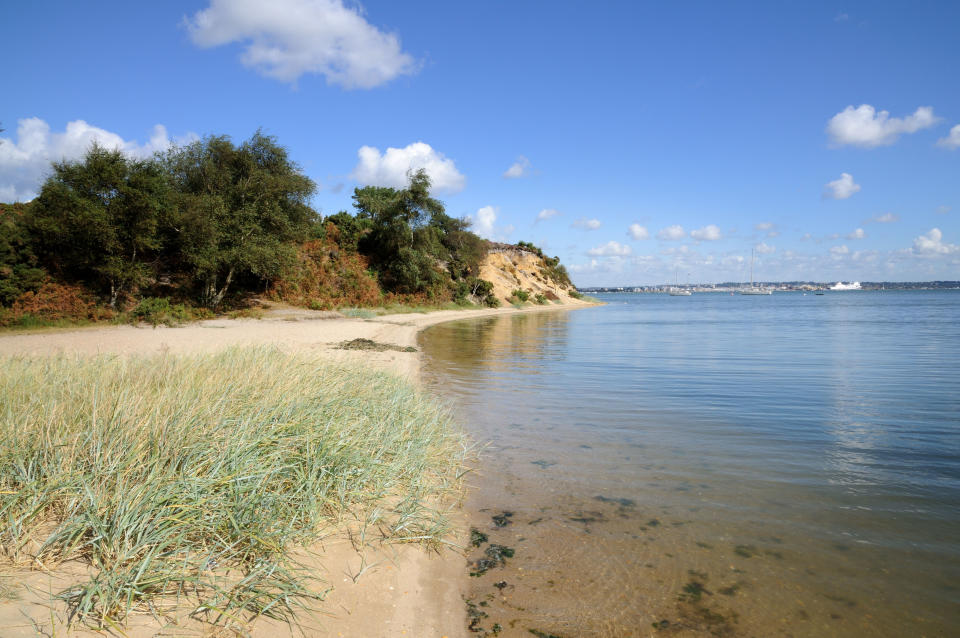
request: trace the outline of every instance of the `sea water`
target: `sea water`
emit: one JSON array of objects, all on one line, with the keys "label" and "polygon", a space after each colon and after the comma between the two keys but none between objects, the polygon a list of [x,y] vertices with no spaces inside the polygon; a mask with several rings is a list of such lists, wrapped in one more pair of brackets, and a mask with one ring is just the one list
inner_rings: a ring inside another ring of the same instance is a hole
[{"label": "sea water", "polygon": [[960,634],[960,291],[880,291],[760,296],[627,294],[601,295],[604,306],[452,322],[423,332],[424,380],[452,403],[462,424],[483,447],[466,504],[472,526],[489,538],[470,550],[474,566],[493,542],[514,549],[513,557],[496,556],[495,566],[470,578],[470,602],[475,627],[490,631],[496,623],[504,635],[611,636],[683,635],[776,636],[944,636]]}]

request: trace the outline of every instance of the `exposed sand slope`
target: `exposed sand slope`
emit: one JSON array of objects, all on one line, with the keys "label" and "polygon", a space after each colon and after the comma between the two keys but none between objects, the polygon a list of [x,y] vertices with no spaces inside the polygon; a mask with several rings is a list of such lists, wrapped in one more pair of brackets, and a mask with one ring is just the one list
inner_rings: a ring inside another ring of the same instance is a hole
[{"label": "exposed sand slope", "polygon": [[532,300],[537,294],[543,294],[550,299],[557,299],[564,303],[574,303],[578,301],[569,296],[569,288],[559,285],[547,276],[542,258],[531,252],[504,245],[496,245],[489,253],[480,268],[480,278],[492,282],[494,287],[493,294],[502,301],[508,301],[513,290],[520,289],[529,292]]},{"label": "exposed sand slope", "polygon": [[[71,331],[0,335],[0,356],[113,353],[140,354],[167,351],[177,353],[213,351],[239,344],[275,344],[283,348],[304,349],[332,359],[357,361],[383,369],[393,370],[416,382],[421,360],[419,352],[339,350],[335,345],[351,339],[364,338],[405,347],[416,345],[416,334],[421,328],[445,321],[490,315],[581,307],[589,304],[568,298],[564,305],[531,306],[518,311],[512,308],[391,315],[366,320],[331,317],[332,313],[275,307],[262,320],[210,320],[176,328],[119,326]],[[302,619],[302,635],[368,638],[406,636],[412,638],[469,637],[461,592],[466,571],[464,557],[450,550],[436,555],[412,545],[364,548],[362,557],[343,534],[326,540],[312,549],[323,554],[316,567],[334,589],[323,604],[321,615]],[[7,638],[47,635],[64,635],[63,606],[48,604],[50,593],[64,590],[71,575],[60,570],[50,573],[39,571],[0,572],[0,591],[9,586],[17,598],[0,597],[0,636]],[[138,617],[124,631],[129,636],[235,636],[233,632],[210,633],[210,628],[181,618],[174,627],[147,617]],[[252,629],[252,637],[275,638],[292,634],[289,628],[281,624],[261,620]],[[364,565],[369,568],[353,582],[353,578]],[[69,635],[94,635],[81,629]]]}]

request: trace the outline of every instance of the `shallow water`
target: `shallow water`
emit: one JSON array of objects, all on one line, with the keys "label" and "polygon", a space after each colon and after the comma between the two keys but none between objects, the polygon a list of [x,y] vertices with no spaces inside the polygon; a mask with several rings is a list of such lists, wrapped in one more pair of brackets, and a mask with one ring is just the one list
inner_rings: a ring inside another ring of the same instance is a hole
[{"label": "shallow water", "polygon": [[[833,292],[819,296],[790,293],[761,297],[697,294],[691,297],[634,294],[604,295],[607,306],[440,324],[423,332],[424,378],[452,402],[475,439],[488,443],[467,504],[473,525],[496,543],[515,548],[515,556],[472,580],[471,601],[482,614],[475,626],[489,630],[498,622],[505,635],[530,635],[530,628],[560,636],[730,635],[735,636],[943,636],[960,634],[960,334],[960,292]],[[482,558],[486,542],[470,555]]]}]

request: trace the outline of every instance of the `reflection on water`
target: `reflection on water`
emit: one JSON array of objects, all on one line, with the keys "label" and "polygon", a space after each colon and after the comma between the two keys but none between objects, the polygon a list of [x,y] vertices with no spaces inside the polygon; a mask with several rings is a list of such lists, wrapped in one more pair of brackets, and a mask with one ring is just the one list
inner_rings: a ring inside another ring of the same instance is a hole
[{"label": "reflection on water", "polygon": [[[960,631],[960,542],[957,534],[960,498],[960,386],[955,349],[960,332],[960,296],[947,293],[849,293],[822,296],[778,295],[764,299],[699,294],[687,299],[652,295],[613,295],[605,307],[457,322],[433,327],[424,334],[425,379],[452,400],[475,439],[489,443],[467,504],[474,527],[489,537],[470,554],[475,562],[494,550],[497,565],[471,579],[475,627],[501,626],[504,635],[530,635],[530,629],[563,636],[703,635],[884,636],[952,635]],[[505,559],[492,544],[516,550]]]}]

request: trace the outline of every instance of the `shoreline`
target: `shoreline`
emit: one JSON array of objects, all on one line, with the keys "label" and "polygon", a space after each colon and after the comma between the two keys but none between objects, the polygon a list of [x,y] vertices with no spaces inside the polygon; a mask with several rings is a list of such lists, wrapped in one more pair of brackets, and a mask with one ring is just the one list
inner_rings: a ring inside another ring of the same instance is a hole
[{"label": "shoreline", "polygon": [[[545,306],[466,310],[445,310],[423,313],[386,315],[369,319],[334,317],[328,312],[286,308],[276,309],[260,319],[213,319],[176,327],[124,326],[90,327],[25,334],[0,334],[0,356],[52,356],[60,354],[104,354],[137,355],[167,352],[178,354],[213,352],[237,345],[270,345],[312,353],[326,359],[361,364],[392,372],[421,387],[422,353],[416,348],[418,332],[428,327],[450,321],[535,312],[584,308],[597,305],[586,300]],[[323,556],[314,563],[332,589],[313,618],[306,619],[299,630],[265,618],[258,620],[249,635],[268,637],[299,631],[309,636],[431,636],[450,638],[469,636],[463,599],[466,582],[466,556],[453,550],[435,554],[417,545],[383,543],[356,548],[352,538],[341,530],[337,535],[318,541]],[[10,637],[36,635],[35,629],[20,612],[28,601],[0,602],[0,625]],[[131,620],[126,636],[167,635],[164,626],[138,618]],[[355,339],[366,339],[413,350],[342,350],[337,345]],[[56,590],[58,573],[29,572],[32,588],[41,591]],[[178,635],[208,635],[196,622],[193,627],[177,626]],[[457,545],[467,544],[465,518],[460,518]],[[71,631],[71,635],[93,634],[84,628]]]}]

